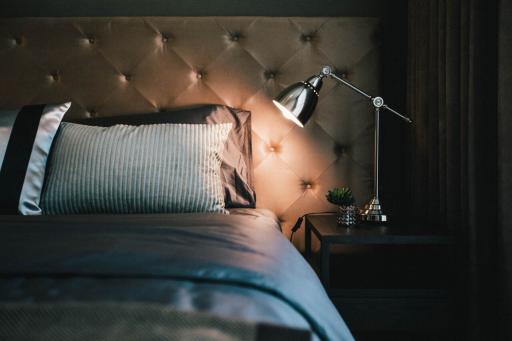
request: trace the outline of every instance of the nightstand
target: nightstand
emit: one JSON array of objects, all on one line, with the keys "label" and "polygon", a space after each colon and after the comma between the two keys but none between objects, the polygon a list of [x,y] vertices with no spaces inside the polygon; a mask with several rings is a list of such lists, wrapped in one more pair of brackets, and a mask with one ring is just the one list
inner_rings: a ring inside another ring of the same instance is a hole
[{"label": "nightstand", "polygon": [[[411,226],[390,226],[363,225],[351,228],[338,227],[335,214],[317,214],[306,216],[305,256],[317,271],[329,295],[349,325],[356,330],[367,331],[380,331],[407,332],[439,330],[446,331],[453,328],[455,323],[453,313],[454,287],[457,280],[456,275],[454,237]],[[311,248],[313,235],[319,240],[320,248],[318,254],[313,255]],[[331,252],[337,245],[348,248],[350,252]]]}]

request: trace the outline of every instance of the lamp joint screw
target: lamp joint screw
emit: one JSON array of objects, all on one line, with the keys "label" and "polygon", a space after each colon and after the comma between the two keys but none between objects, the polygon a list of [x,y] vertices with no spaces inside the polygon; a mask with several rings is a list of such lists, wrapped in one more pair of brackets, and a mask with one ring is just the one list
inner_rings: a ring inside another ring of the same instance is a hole
[{"label": "lamp joint screw", "polygon": [[323,68],[322,66],[321,73],[323,76],[327,76],[332,74],[332,68],[329,66],[324,66]]},{"label": "lamp joint screw", "polygon": [[373,105],[377,108],[379,108],[383,106],[384,105],[384,101],[382,97],[374,97],[372,100]]}]

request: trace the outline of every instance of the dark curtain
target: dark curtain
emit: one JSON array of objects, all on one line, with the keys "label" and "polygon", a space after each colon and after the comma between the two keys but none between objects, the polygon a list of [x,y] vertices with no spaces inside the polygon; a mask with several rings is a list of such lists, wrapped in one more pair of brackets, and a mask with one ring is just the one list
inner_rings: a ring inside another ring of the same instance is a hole
[{"label": "dark curtain", "polygon": [[498,190],[499,186],[498,157],[498,0],[410,0],[409,8],[408,111],[414,121],[411,138],[410,168],[411,172],[411,210],[413,219],[425,221],[432,226],[450,230],[457,236],[462,256],[459,262],[461,272],[458,287],[460,295],[457,313],[460,330],[466,335],[461,339],[478,340],[499,340],[498,321],[502,314],[500,310],[498,250],[500,234],[498,214]]},{"label": "dark curtain", "polygon": [[512,97],[512,0],[501,0],[499,11],[499,55],[498,72],[499,76],[498,83],[499,90],[498,111],[498,171],[499,175],[498,182],[498,215],[500,230],[499,239],[500,243],[498,264],[500,264],[500,275],[501,291],[503,295],[500,316],[502,339],[507,340],[512,340],[512,194],[512,107],[511,103]]}]

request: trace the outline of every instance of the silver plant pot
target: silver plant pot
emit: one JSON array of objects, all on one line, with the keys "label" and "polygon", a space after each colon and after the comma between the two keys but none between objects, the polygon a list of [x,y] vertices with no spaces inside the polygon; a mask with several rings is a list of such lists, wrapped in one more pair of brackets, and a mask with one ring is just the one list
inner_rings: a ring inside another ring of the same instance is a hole
[{"label": "silver plant pot", "polygon": [[338,226],[349,227],[356,225],[357,209],[354,205],[349,205],[351,206],[338,206],[337,222]]}]

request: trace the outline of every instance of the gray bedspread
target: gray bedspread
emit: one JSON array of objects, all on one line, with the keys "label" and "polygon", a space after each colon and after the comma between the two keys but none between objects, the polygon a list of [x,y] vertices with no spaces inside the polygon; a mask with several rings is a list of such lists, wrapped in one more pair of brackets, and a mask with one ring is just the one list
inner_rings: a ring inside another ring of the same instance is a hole
[{"label": "gray bedspread", "polygon": [[218,316],[311,330],[317,338],[328,340],[353,340],[352,335],[325,292],[315,273],[296,250],[279,231],[279,225],[271,214],[255,210],[239,210],[230,215],[203,214],[99,216],[0,217],[0,302],[113,302],[162,304],[182,310],[207,312]]}]

